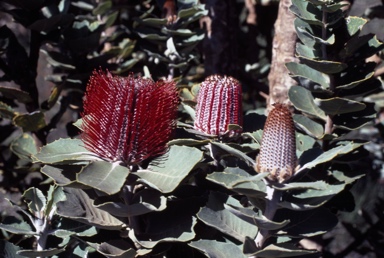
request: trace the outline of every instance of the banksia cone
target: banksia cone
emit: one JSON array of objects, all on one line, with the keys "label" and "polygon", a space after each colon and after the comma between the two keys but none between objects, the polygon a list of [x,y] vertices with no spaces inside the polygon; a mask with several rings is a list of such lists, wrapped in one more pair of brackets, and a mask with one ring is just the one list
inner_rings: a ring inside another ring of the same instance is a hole
[{"label": "banksia cone", "polygon": [[[209,135],[220,136],[227,132],[228,125],[233,124],[242,126],[242,92],[240,83],[235,78],[224,76],[214,75],[209,77],[203,82],[201,84],[197,99],[195,122],[194,123],[194,128],[199,131]],[[233,130],[228,132],[230,137],[242,132],[240,130]]]},{"label": "banksia cone", "polygon": [[264,128],[260,152],[256,160],[255,170],[258,172],[269,172],[270,174],[269,178],[274,181],[279,181],[280,183],[290,178],[294,173],[297,165],[296,146],[295,132],[294,125],[291,113],[287,106],[282,104],[276,103],[268,116]]},{"label": "banksia cone", "polygon": [[102,71],[95,71],[89,81],[85,95],[82,130],[81,138],[88,150],[109,161],[122,161],[126,164],[133,164],[138,163],[149,157],[161,154],[166,151],[166,144],[172,133],[176,123],[176,111],[178,103],[178,96],[174,82],[154,81],[150,79],[135,78],[131,75],[127,77],[112,76],[108,71],[105,75]]}]

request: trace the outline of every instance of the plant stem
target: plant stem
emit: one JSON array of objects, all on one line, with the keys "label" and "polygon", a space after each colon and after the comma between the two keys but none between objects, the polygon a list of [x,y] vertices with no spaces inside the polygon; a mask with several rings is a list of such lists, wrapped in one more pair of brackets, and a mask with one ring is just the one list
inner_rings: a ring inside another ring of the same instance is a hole
[{"label": "plant stem", "polygon": [[[327,117],[325,127],[325,132],[324,130],[325,135],[331,135],[333,132],[334,127],[333,126],[333,120],[331,115],[327,115]],[[327,13],[323,8],[322,13],[322,24],[323,22],[322,31],[322,39],[326,41],[327,35]],[[321,45],[322,59],[324,60],[328,60],[328,55],[327,51],[326,44],[322,43]],[[333,92],[335,91],[335,86],[334,79],[333,75],[328,75],[329,77],[329,90]],[[323,150],[326,151],[329,147],[329,139],[325,139],[324,141],[323,139]]]},{"label": "plant stem", "polygon": [[[273,220],[273,218],[275,214],[278,207],[278,204],[282,195],[282,191],[274,189],[269,185],[267,185],[267,189],[266,206],[263,215],[266,219],[271,220]],[[258,248],[262,248],[267,238],[270,237],[270,230],[266,229],[260,229],[255,239],[255,243]]]},{"label": "plant stem", "polygon": [[[38,218],[36,221],[35,225],[39,234],[36,238],[37,242],[37,251],[41,251],[45,250],[48,236],[50,229],[50,227],[48,221],[49,220],[46,216],[42,219]],[[42,258],[40,255],[38,258]]]}]

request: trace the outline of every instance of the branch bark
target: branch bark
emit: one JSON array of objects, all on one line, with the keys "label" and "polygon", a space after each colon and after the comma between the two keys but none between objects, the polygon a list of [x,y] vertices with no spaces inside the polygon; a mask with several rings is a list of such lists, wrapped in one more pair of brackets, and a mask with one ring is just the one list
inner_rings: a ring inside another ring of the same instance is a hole
[{"label": "branch bark", "polygon": [[289,102],[287,93],[290,87],[297,84],[289,75],[284,63],[295,61],[295,46],[297,38],[294,26],[294,22],[295,16],[290,12],[289,8],[292,4],[291,0],[280,0],[278,15],[275,25],[275,33],[273,41],[271,70],[268,76],[270,93],[267,102],[267,109],[270,110],[272,104],[277,103],[277,102],[286,104]]}]

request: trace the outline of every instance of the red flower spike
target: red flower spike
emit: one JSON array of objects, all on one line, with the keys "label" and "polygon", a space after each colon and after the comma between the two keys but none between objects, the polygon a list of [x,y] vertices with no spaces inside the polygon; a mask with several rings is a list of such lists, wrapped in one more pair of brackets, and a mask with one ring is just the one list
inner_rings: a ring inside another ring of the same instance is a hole
[{"label": "red flower spike", "polygon": [[82,130],[81,138],[88,150],[109,161],[116,161],[120,160],[127,164],[136,164],[152,156],[160,155],[166,151],[166,145],[176,125],[176,113],[178,102],[178,94],[174,82],[167,82],[161,81],[155,82],[150,79],[135,78],[131,75],[127,77],[112,76],[108,71],[105,75],[102,71],[95,71],[89,81],[85,95]]},{"label": "red flower spike", "polygon": [[[195,129],[209,135],[221,136],[227,132],[228,125],[233,124],[242,126],[242,91],[240,83],[235,78],[224,76],[214,75],[207,78],[201,85],[197,98],[196,113],[194,125]],[[229,132],[229,136],[233,136],[241,133],[241,130],[233,130]]]},{"label": "red flower spike", "polygon": [[296,143],[294,123],[289,109],[285,104],[276,103],[268,116],[264,127],[260,152],[256,160],[256,164],[255,168],[256,172],[266,172],[270,173],[269,180],[283,182],[290,178],[294,174],[298,164],[296,153]]}]

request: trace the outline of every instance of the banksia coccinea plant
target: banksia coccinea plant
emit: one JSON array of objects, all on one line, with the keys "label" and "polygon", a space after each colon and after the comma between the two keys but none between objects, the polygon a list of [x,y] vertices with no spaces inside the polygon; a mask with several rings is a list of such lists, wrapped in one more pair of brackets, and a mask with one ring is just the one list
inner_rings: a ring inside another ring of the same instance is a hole
[{"label": "banksia coccinea plant", "polygon": [[288,179],[293,175],[298,164],[296,153],[296,144],[294,123],[289,109],[285,104],[276,103],[268,116],[264,128],[260,150],[260,152],[256,160],[255,170],[260,173],[265,172],[270,173],[269,179],[275,181],[282,182]]},{"label": "banksia coccinea plant", "polygon": [[166,151],[166,144],[170,137],[176,124],[176,114],[178,102],[178,94],[174,82],[159,81],[155,83],[152,79],[135,78],[131,75],[127,77],[113,76],[109,72],[95,71],[89,81],[85,95],[81,138],[88,150],[109,161],[121,161],[127,164],[136,164],[149,157],[161,154]]},{"label": "banksia coccinea plant", "polygon": [[218,75],[209,76],[203,83],[202,81],[197,98],[196,113],[194,125],[195,129],[208,135],[221,136],[228,132],[229,137],[241,133],[240,129],[227,132],[229,124],[234,124],[242,126],[242,91],[240,83],[234,78],[226,76],[222,77]]}]

